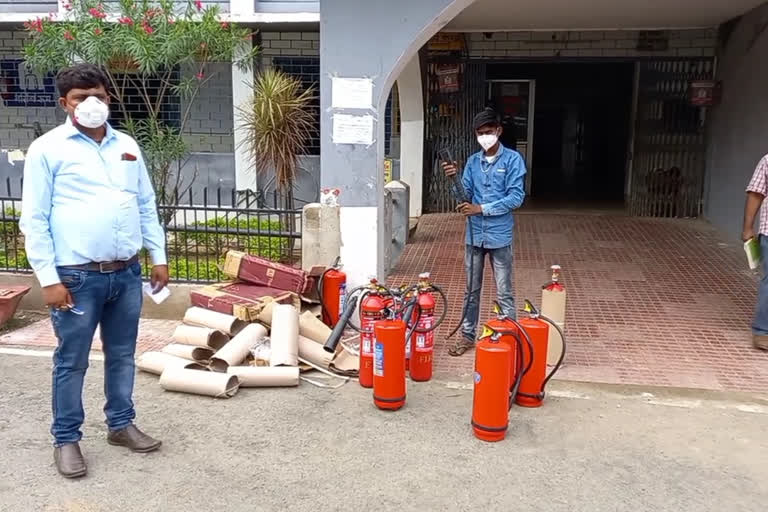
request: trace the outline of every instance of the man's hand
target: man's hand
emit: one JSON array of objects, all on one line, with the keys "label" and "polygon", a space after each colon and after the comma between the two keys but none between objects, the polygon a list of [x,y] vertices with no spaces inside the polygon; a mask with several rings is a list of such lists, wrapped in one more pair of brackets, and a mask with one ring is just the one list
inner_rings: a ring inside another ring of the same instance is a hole
[{"label": "man's hand", "polygon": [[463,215],[467,216],[482,215],[482,209],[481,205],[467,203],[465,202],[457,205],[457,211]]},{"label": "man's hand", "polygon": [[74,302],[68,289],[62,283],[56,283],[58,284],[47,286],[42,289],[43,299],[46,306],[52,309],[67,309],[73,306]]},{"label": "man's hand", "polygon": [[743,230],[742,237],[742,241],[745,242],[749,241],[750,239],[755,238],[755,233],[753,228],[746,228]]},{"label": "man's hand", "polygon": [[152,268],[150,279],[150,282],[154,293],[159,292],[163,287],[167,286],[169,279],[168,269],[167,265],[157,265]]},{"label": "man's hand", "polygon": [[458,173],[458,168],[456,164],[456,162],[442,162],[442,167],[444,171],[446,176],[450,178],[454,176]]}]

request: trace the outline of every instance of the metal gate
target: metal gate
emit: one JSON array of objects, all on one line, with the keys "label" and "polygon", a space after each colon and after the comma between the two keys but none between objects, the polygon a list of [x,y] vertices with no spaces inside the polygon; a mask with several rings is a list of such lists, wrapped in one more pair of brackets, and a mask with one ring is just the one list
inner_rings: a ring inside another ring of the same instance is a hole
[{"label": "metal gate", "polygon": [[456,205],[450,183],[445,177],[440,165],[438,154],[442,148],[448,148],[461,167],[472,153],[478,150],[472,126],[472,119],[485,105],[486,100],[485,63],[466,61],[459,62],[460,89],[456,92],[448,93],[440,93],[438,82],[437,67],[440,62],[436,60],[431,60],[427,63],[425,81],[426,85],[425,142],[425,159],[423,185],[424,194],[423,209],[425,213],[436,213],[453,211]]},{"label": "metal gate", "polygon": [[702,211],[706,151],[704,128],[706,108],[692,106],[688,99],[688,88],[691,81],[712,79],[714,72],[714,59],[697,59],[646,61],[639,62],[638,96],[631,173],[630,214],[636,216],[665,217],[698,217]]}]

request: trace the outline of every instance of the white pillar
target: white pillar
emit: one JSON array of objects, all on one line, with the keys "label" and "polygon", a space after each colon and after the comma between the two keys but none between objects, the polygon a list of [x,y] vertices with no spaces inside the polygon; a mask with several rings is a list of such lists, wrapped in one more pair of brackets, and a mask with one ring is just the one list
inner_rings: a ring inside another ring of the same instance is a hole
[{"label": "white pillar", "polygon": [[[256,173],[251,167],[247,151],[241,144],[246,135],[239,127],[241,122],[238,107],[245,107],[252,94],[252,90],[249,86],[253,81],[253,71],[241,71],[234,63],[231,67],[232,75],[232,93],[234,129],[235,184],[236,191],[257,190],[257,178]],[[242,55],[251,51],[253,42],[249,39],[241,44],[237,51]]]},{"label": "white pillar", "polygon": [[422,211],[423,156],[424,144],[424,112],[421,73],[418,52],[411,59],[401,73],[397,81],[400,105],[401,125],[401,141],[400,158],[401,180],[408,184],[410,188],[410,202],[409,217],[421,217]]}]

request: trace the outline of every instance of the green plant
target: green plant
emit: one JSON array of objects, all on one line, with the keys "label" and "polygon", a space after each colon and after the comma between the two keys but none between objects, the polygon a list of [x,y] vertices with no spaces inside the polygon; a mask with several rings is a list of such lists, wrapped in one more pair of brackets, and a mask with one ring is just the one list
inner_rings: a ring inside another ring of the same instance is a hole
[{"label": "green plant", "polygon": [[229,249],[242,250],[251,254],[276,261],[280,260],[284,257],[289,244],[289,239],[281,234],[282,225],[279,221],[238,216],[223,216],[204,221],[196,222],[191,225],[192,228],[207,228],[211,231],[183,231],[176,234],[172,246],[177,254],[182,254],[201,250],[221,256]]},{"label": "green plant", "polygon": [[295,180],[299,156],[305,153],[306,144],[314,130],[313,117],[308,107],[311,101],[315,99],[313,86],[302,91],[302,84],[299,80],[278,70],[268,69],[259,74],[252,86],[252,95],[245,105],[238,108],[239,127],[244,130],[245,136],[240,145],[246,148],[255,172],[262,174],[270,170],[274,171],[276,188],[286,199],[285,209],[293,209],[292,198],[292,187]]},{"label": "green plant", "polygon": [[[250,30],[220,20],[218,5],[204,8],[199,0],[188,0],[180,4],[171,0],[120,0],[107,6],[99,0],[70,0],[65,6],[67,13],[63,22],[41,17],[24,24],[32,38],[24,47],[27,65],[41,73],[54,72],[77,61],[89,62],[104,69],[110,81],[110,92],[124,118],[122,128],[136,138],[143,151],[159,203],[173,206],[192,183],[182,183],[181,175],[172,166],[189,152],[183,134],[199,92],[216,74],[210,64],[230,61],[243,70],[251,70],[258,48],[254,46],[250,51],[243,51],[243,43],[253,35]],[[178,126],[172,126],[163,121],[162,110],[170,94],[178,95],[185,104]],[[129,90],[139,91],[144,109],[139,115],[129,110],[124,101]],[[168,208],[163,215],[165,224],[172,218],[174,211]],[[149,90],[149,80],[159,80],[159,90]],[[174,81],[174,73],[183,71],[181,80]]]}]

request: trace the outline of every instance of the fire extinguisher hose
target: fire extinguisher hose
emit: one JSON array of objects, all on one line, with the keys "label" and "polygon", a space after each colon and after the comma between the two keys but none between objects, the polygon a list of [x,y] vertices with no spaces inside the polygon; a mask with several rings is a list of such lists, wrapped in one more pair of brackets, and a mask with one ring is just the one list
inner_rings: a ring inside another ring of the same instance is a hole
[{"label": "fire extinguisher hose", "polygon": [[[448,335],[447,339],[452,338],[462,326],[466,317],[470,297],[475,293],[474,286],[474,276],[473,267],[475,258],[471,256],[469,259],[469,265],[467,279],[469,283],[468,287],[471,291],[465,299],[462,310],[462,315],[458,323],[451,333]],[[469,199],[465,197],[463,186],[457,172],[453,179],[456,198],[459,202],[469,202]],[[469,242],[470,248],[474,247],[474,242],[473,231],[471,223],[471,217],[467,217],[465,225],[465,232],[469,237]],[[467,250],[465,245],[465,251]]]},{"label": "fire extinguisher hose", "polygon": [[[442,289],[435,285],[431,283],[430,288],[438,294],[443,305],[441,314],[439,318],[430,328],[422,329],[418,328],[418,321],[414,329],[416,333],[423,334],[428,333],[434,331],[441,325],[445,318],[447,314],[448,307],[447,298],[445,294]],[[419,318],[420,316],[420,308],[419,306]]]},{"label": "fire extinguisher hose", "polygon": [[[552,370],[542,383],[540,391],[535,395],[520,392],[513,395],[513,397],[517,394],[528,398],[539,399],[543,399],[545,393],[546,385],[557,372],[560,368],[564,359],[566,351],[566,343],[565,336],[561,328],[555,324],[552,320],[543,315],[539,314],[539,318],[555,328],[561,336],[563,347],[558,361]],[[528,367],[529,370],[535,356],[533,352],[533,345],[529,336],[523,327],[515,321],[513,321],[524,335],[529,345],[531,356]]]},{"label": "fire extinguisher hose", "polygon": [[334,354],[340,341],[347,324],[350,318],[356,309],[358,298],[356,295],[351,295],[346,302],[345,308],[338,322],[337,322],[323,347],[326,352]]}]

